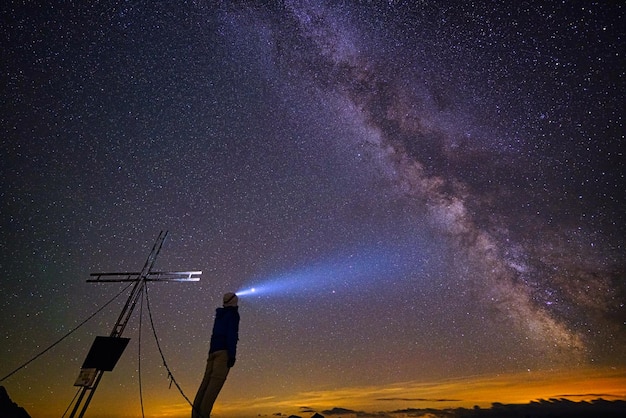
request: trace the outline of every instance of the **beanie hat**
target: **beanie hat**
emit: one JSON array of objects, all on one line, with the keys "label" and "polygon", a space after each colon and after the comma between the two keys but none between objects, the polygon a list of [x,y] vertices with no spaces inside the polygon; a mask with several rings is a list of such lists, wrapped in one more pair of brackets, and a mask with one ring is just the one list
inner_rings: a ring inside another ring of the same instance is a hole
[{"label": "beanie hat", "polygon": [[223,306],[226,307],[236,307],[238,302],[238,297],[235,293],[229,292],[224,294],[223,299]]}]

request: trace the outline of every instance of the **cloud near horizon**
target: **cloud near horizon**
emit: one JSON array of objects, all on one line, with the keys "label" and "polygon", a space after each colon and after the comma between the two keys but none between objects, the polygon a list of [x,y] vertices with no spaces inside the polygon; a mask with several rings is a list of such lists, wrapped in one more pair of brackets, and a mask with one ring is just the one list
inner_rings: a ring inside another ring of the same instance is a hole
[{"label": "cloud near horizon", "polygon": [[[622,417],[626,410],[626,401],[621,400],[611,401],[600,398],[590,401],[573,401],[566,399],[542,399],[523,404],[512,404],[494,403],[488,408],[475,407],[469,408],[464,407],[439,409],[429,408],[411,408],[389,411],[369,412],[359,411],[338,407],[321,411],[322,416],[336,416],[362,418],[458,418],[470,416],[474,418],[489,417],[489,418],[507,416],[531,416],[539,418],[558,416],[575,416],[579,417],[596,416],[601,416],[605,418]],[[313,417],[320,416],[318,412],[305,408],[307,413],[314,413]],[[272,416],[288,416],[282,413],[276,413]],[[293,418],[301,418],[296,415],[289,415]]]},{"label": "cloud near horizon", "polygon": [[532,372],[463,378],[442,380],[438,382],[423,382],[415,381],[386,385],[377,385],[354,387],[295,393],[280,398],[272,397],[234,401],[219,406],[220,413],[227,414],[250,413],[271,415],[279,411],[285,415],[319,412],[328,415],[336,415],[340,411],[349,411],[359,415],[390,410],[390,401],[396,401],[393,411],[415,408],[420,409],[441,409],[472,408],[476,405],[486,409],[495,403],[506,404],[524,404],[542,399],[557,399],[572,398],[578,401],[590,401],[600,398],[626,401],[626,372],[611,369],[599,370],[584,369],[576,371]]}]

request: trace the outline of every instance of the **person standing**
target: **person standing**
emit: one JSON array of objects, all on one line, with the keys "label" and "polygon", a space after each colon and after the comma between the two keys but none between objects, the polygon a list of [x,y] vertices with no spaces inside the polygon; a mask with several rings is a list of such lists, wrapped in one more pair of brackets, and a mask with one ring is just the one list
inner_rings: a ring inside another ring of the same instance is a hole
[{"label": "person standing", "polygon": [[192,418],[209,418],[215,401],[224,384],[230,368],[234,366],[236,359],[236,351],[240,317],[238,311],[238,296],[234,293],[230,292],[223,295],[223,307],[217,308],[211,338],[208,358],[205,373],[193,403]]}]

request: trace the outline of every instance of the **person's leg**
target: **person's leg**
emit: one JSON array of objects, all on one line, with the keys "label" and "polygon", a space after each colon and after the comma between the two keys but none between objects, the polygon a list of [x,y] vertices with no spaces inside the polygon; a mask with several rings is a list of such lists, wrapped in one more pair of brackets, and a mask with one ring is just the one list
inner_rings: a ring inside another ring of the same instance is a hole
[{"label": "person's leg", "polygon": [[204,416],[201,412],[201,408],[202,400],[204,397],[211,377],[213,366],[213,356],[209,355],[206,366],[205,372],[203,378],[193,403],[192,412],[192,418],[209,418]]},{"label": "person's leg", "polygon": [[202,399],[200,409],[203,418],[209,418],[215,401],[224,384],[229,371],[228,362],[228,352],[225,350],[212,353],[213,359],[213,365],[210,378]]}]

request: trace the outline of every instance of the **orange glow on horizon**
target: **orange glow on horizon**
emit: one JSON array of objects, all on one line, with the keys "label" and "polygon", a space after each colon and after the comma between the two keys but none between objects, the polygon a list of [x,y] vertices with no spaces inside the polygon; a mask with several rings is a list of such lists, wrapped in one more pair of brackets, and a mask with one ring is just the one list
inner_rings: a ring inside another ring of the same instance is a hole
[{"label": "orange glow on horizon", "polygon": [[[342,388],[330,390],[322,389],[249,399],[237,398],[235,385],[240,383],[234,379],[226,384],[231,386],[217,402],[212,415],[216,418],[239,418],[279,414],[309,417],[314,411],[321,412],[334,408],[344,408],[348,410],[371,412],[385,411],[389,413],[404,409],[422,409],[471,408],[476,405],[488,409],[493,403],[514,404],[523,404],[542,399],[567,399],[577,402],[602,398],[609,401],[626,400],[626,369],[607,368],[603,369],[586,369],[563,371],[542,371],[510,374],[477,376],[428,382],[410,381],[387,385],[376,385]],[[142,412],[135,391],[129,396],[117,394],[111,390],[102,390],[87,411],[90,418],[114,417],[118,418],[135,417]],[[190,416],[191,407],[177,391],[165,388],[161,393],[150,391],[144,395],[145,416],[170,418],[181,418]],[[59,416],[58,406],[47,403],[20,404],[33,417],[50,418]],[[347,418],[351,414],[345,413],[342,417]],[[393,415],[401,418],[401,412]],[[194,393],[186,393],[189,398]]]},{"label": "orange glow on horizon", "polygon": [[608,400],[626,400],[626,371],[613,369],[585,369],[580,371],[531,372],[493,376],[479,376],[432,382],[405,382],[392,385],[345,388],[336,390],[303,392],[288,398],[268,398],[252,400],[248,399],[222,404],[215,409],[215,417],[248,416],[260,414],[272,415],[276,413],[304,415],[299,408],[303,406],[318,411],[339,407],[357,411],[391,411],[410,408],[430,408],[439,409],[464,407],[471,408],[477,405],[484,408],[490,407],[493,403],[520,404],[542,399],[565,398],[574,401],[588,401],[600,398]]}]

